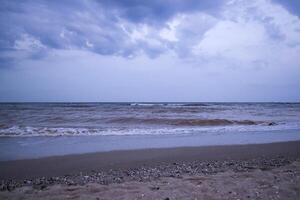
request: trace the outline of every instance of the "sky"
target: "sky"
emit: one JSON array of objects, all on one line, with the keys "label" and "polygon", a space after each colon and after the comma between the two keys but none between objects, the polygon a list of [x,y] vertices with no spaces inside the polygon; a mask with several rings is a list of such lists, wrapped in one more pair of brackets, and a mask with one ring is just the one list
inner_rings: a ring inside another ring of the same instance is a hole
[{"label": "sky", "polygon": [[300,102],[300,1],[296,0],[145,0],[51,0],[0,0],[0,102],[133,102],[253,102],[278,101]]}]

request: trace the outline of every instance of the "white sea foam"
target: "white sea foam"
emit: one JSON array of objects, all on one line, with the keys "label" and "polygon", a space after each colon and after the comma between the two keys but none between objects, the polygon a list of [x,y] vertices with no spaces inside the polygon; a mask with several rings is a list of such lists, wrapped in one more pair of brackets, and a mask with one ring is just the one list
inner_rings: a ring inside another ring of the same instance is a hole
[{"label": "white sea foam", "polygon": [[168,128],[147,128],[149,129],[141,128],[122,129],[120,128],[77,128],[55,127],[30,127],[14,126],[4,129],[0,129],[0,137],[22,137],[55,136],[55,137],[60,136],[105,136],[114,135],[118,136],[135,135],[162,135],[173,134],[178,135],[195,134],[216,133],[221,134],[225,134],[229,132],[237,132],[262,131],[287,130],[300,129],[300,127],[297,123],[293,125],[285,126],[284,125],[270,126],[263,125],[247,126],[228,126],[208,127],[204,127]]}]

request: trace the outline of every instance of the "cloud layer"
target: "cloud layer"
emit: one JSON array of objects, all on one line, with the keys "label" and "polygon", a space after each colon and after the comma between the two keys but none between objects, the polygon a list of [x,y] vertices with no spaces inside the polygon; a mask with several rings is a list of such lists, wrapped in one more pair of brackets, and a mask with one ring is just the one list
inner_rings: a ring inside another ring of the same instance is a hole
[{"label": "cloud layer", "polygon": [[[1,56],[2,60],[19,59],[26,57],[38,58],[51,49],[71,49],[91,51],[103,55],[117,55],[131,58],[140,54],[146,54],[151,57],[155,57],[167,51],[172,51],[181,56],[197,55],[204,59],[231,51],[232,56],[239,56],[233,51],[248,51],[244,48],[261,48],[263,44],[272,47],[273,43],[284,42],[290,46],[299,46],[299,18],[292,15],[279,4],[275,4],[267,0],[247,1],[228,1],[222,0],[212,1],[208,0],[200,1],[193,0],[159,1],[116,0],[90,1],[85,0],[69,1],[45,1],[41,0],[35,1],[28,0],[24,1],[3,0],[1,4],[1,19],[0,23],[2,31],[0,36]],[[289,4],[285,1],[284,6],[291,7],[298,3]]]},{"label": "cloud layer", "polygon": [[[59,65],[63,75],[73,67],[76,71],[80,65],[83,74],[87,73],[83,67],[92,66],[100,67],[99,74],[110,71],[110,77],[114,77],[113,72],[106,68],[110,67],[116,70],[115,74],[124,73],[127,80],[137,76],[144,77],[145,83],[141,79],[139,83],[153,89],[158,90],[147,78],[147,71],[137,71],[131,74],[132,64],[139,66],[133,70],[152,68],[157,71],[152,74],[157,77],[162,76],[160,86],[167,82],[174,91],[174,99],[178,88],[182,87],[182,91],[191,88],[190,100],[193,96],[191,92],[197,89],[193,85],[210,85],[211,91],[220,86],[214,85],[211,81],[218,80],[223,81],[230,88],[237,93],[241,90],[234,86],[235,82],[231,80],[231,75],[238,76],[238,81],[244,82],[245,88],[276,87],[292,90],[299,86],[300,66],[300,2],[292,0],[213,0],[168,0],[164,1],[156,0],[68,0],[64,1],[28,0],[22,1],[2,0],[0,6],[0,68],[2,75],[0,73],[0,92],[6,93],[11,96],[18,95],[22,89],[13,84],[15,68],[27,69],[24,74],[42,73],[52,67]],[[171,74],[178,76],[175,69],[186,75],[187,80],[184,86],[168,83],[177,80],[167,76]],[[280,98],[275,89],[271,89],[273,98]],[[285,99],[291,96],[295,99],[300,98],[296,95],[286,94]],[[51,82],[49,78],[49,83],[43,86],[49,89]],[[107,90],[113,86],[108,85],[101,90]],[[213,100],[213,95],[206,91],[208,96]],[[188,75],[192,77],[193,82],[189,83]],[[135,86],[130,84],[131,92]],[[21,83],[20,76],[16,82]],[[54,79],[59,82],[56,78],[52,73]],[[160,69],[163,74],[159,75]]]},{"label": "cloud layer", "polygon": [[99,54],[106,55],[118,55],[130,57],[140,51],[148,54],[154,56],[162,52],[168,48],[168,40],[156,34],[158,30],[165,29],[169,29],[168,21],[180,13],[188,12],[194,12],[203,10],[208,12],[218,8],[221,1],[216,1],[212,4],[210,0],[200,1],[163,1],[89,1],[83,0],[60,2],[62,1],[16,1],[6,0],[1,3],[1,29],[3,30],[0,36],[1,51],[24,50],[33,53],[38,53],[47,49],[82,49],[92,51]]}]

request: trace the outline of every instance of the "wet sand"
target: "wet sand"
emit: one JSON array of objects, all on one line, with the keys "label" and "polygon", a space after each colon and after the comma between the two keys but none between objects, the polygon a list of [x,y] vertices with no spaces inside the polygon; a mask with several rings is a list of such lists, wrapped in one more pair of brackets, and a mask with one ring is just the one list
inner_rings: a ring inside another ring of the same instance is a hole
[{"label": "wet sand", "polygon": [[[175,199],[192,199],[196,197],[210,199],[221,199],[225,197],[229,199],[240,198],[257,198],[267,194],[276,194],[273,199],[295,199],[299,198],[300,142],[287,142],[267,144],[196,147],[189,147],[162,149],[153,149],[118,151],[62,156],[26,160],[8,161],[0,162],[0,169],[1,189],[5,191],[0,193],[1,199],[23,196],[29,199],[50,197],[54,199],[64,199],[66,194],[75,198],[109,199],[113,194],[115,199],[162,199],[166,198]],[[52,196],[55,192],[56,196]]]},{"label": "wet sand", "polygon": [[48,137],[0,137],[0,161],[27,159],[32,159],[44,157],[92,153],[97,152],[120,151],[143,149],[149,149],[158,148],[162,149],[166,148],[187,147],[215,146],[226,145],[266,144],[269,143],[293,141],[300,141],[300,130],[294,129],[295,130],[274,131],[252,131],[240,133],[238,132],[216,133],[208,133],[204,134],[200,133],[194,134],[182,134],[149,135],[125,135],[83,136],[69,137],[71,136]]},{"label": "wet sand", "polygon": [[293,142],[288,142],[264,144],[240,145],[211,146],[203,147],[183,147],[175,148],[153,149],[131,150],[91,153],[74,155],[58,156],[49,157],[37,159],[31,159],[11,161],[0,161],[0,179],[24,179],[35,178],[43,176],[46,177],[66,175],[80,172],[99,171],[114,169],[120,169],[135,168],[143,165],[150,166],[154,166],[163,163],[168,163],[184,161],[189,161],[234,160],[238,160],[251,159],[259,157],[289,156],[300,157],[300,141]]}]

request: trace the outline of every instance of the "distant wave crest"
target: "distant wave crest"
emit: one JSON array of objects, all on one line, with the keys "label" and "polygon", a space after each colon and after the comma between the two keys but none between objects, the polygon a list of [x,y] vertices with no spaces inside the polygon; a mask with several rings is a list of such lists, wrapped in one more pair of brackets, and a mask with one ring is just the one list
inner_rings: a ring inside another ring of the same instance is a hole
[{"label": "distant wave crest", "polygon": [[145,119],[129,117],[120,117],[122,118],[118,118],[110,120],[111,123],[138,123],[158,125],[163,125],[184,126],[214,126],[235,125],[256,125],[265,123],[266,122],[247,120],[238,120],[218,119],[181,119],[173,118],[175,119],[165,118],[145,118]]},{"label": "distant wave crest", "polygon": [[174,107],[188,107],[188,106],[192,107],[207,106],[207,104],[201,103],[131,103],[130,106],[146,106],[151,107],[155,106]]}]

